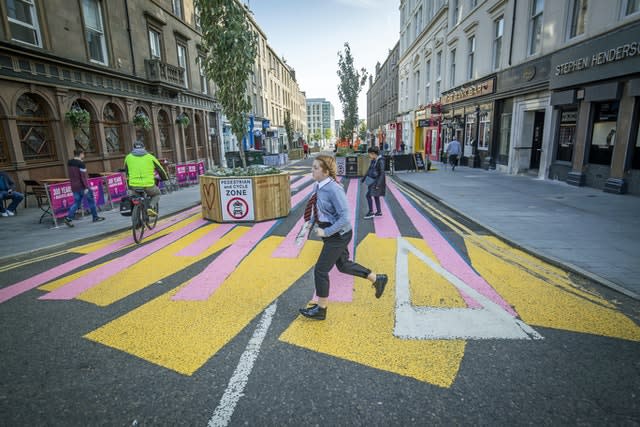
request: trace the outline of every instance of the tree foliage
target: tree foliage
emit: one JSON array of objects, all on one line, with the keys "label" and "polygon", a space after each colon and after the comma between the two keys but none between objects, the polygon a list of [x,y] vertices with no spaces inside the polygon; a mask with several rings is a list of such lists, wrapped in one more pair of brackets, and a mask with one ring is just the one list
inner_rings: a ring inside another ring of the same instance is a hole
[{"label": "tree foliage", "polygon": [[194,3],[199,13],[202,32],[202,38],[203,48],[207,53],[203,60],[202,67],[207,77],[214,82],[217,88],[215,96],[222,106],[224,114],[231,124],[232,130],[238,141],[239,149],[243,167],[247,167],[241,140],[247,131],[247,119],[252,107],[247,91],[247,80],[253,72],[257,50],[257,37],[247,18],[246,13],[243,8],[237,0],[195,0]]},{"label": "tree foliage", "polygon": [[340,79],[338,87],[338,92],[339,98],[342,104],[344,120],[341,131],[341,137],[347,137],[351,139],[354,131],[358,124],[358,97],[360,92],[366,81],[368,74],[365,68],[361,68],[358,72],[354,66],[349,43],[344,43],[344,52],[338,51],[338,69],[337,73]]},{"label": "tree foliage", "polygon": [[291,111],[287,110],[285,112],[284,121],[285,133],[286,133],[289,146],[289,148],[293,148],[294,141],[293,140],[293,129],[290,112]]},{"label": "tree foliage", "polygon": [[330,140],[332,136],[333,133],[331,129],[329,128],[325,128],[324,131],[324,137],[326,140]]}]

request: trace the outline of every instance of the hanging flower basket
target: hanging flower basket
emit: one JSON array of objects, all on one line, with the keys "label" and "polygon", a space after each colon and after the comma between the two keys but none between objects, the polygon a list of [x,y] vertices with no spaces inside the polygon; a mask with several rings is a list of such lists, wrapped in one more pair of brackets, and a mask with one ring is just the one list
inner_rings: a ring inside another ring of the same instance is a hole
[{"label": "hanging flower basket", "polygon": [[136,114],[133,119],[133,122],[134,126],[144,129],[146,131],[150,130],[152,126],[150,120],[146,114],[142,113],[136,113]]},{"label": "hanging flower basket", "polygon": [[177,124],[183,127],[187,127],[189,125],[190,121],[189,117],[183,113],[176,117],[176,124]]},{"label": "hanging flower basket", "polygon": [[74,107],[65,114],[66,119],[70,122],[72,128],[77,129],[83,125],[89,123],[90,119],[90,114],[88,111],[78,107]]}]

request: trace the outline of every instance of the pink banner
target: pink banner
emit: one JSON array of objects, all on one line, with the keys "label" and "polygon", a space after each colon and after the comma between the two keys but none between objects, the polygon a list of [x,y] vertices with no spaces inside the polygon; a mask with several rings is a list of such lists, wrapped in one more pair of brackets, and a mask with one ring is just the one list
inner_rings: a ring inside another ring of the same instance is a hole
[{"label": "pink banner", "polygon": [[127,193],[127,189],[126,180],[124,174],[119,173],[104,177],[106,182],[107,189],[111,202],[119,202]]},{"label": "pink banner", "polygon": [[[95,203],[97,208],[104,206],[106,202],[105,203],[104,181],[103,177],[97,177],[88,179],[89,186],[92,190]],[[86,210],[90,209],[86,198],[83,198],[82,206]]]},{"label": "pink banner", "polygon": [[205,166],[203,161],[197,163],[198,169],[198,175],[203,175],[205,172]]},{"label": "pink banner", "polygon": [[69,208],[74,204],[74,198],[70,182],[70,181],[53,184],[48,184],[47,187],[51,204],[52,212],[56,218],[61,218],[67,215]]},{"label": "pink banner", "polygon": [[187,165],[185,164],[176,164],[176,179],[179,185],[185,185],[187,182],[188,178],[187,169]]},{"label": "pink banner", "polygon": [[198,164],[196,163],[188,163],[187,166],[188,175],[188,179],[190,183],[196,183],[198,180]]}]

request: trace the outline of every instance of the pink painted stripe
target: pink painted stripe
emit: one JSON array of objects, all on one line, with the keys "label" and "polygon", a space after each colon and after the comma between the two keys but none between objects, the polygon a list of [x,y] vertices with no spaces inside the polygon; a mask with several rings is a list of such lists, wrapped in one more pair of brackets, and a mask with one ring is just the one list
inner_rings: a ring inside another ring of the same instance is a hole
[{"label": "pink painted stripe", "polygon": [[291,190],[295,190],[312,179],[310,174],[308,174],[303,176],[290,185],[291,189]]},{"label": "pink painted stripe", "polygon": [[[77,258],[17,283],[0,289],[0,304],[19,295],[51,281],[67,273],[121,249],[134,243],[132,235],[115,242],[108,246]],[[188,210],[166,220],[155,228],[152,235],[194,214],[196,210],[201,210],[200,206]]]},{"label": "pink painted stripe", "polygon": [[[502,307],[513,316],[517,316],[517,314],[509,304],[480,276],[465,261],[460,255],[438,231],[405,197],[392,182],[388,182],[388,187],[410,219],[416,229],[422,236],[434,253],[442,266],[470,286]],[[479,303],[467,295],[460,293],[469,307],[476,308],[482,307]]]},{"label": "pink painted stripe", "polygon": [[381,204],[381,208],[383,213],[383,217],[375,217],[373,218],[376,235],[381,238],[396,238],[401,236],[399,229],[395,220],[388,206],[384,197],[380,197]]},{"label": "pink painted stripe", "polygon": [[259,223],[255,225],[232,245],[221,254],[199,274],[173,296],[171,300],[206,300],[215,292],[231,273],[235,270],[237,266],[254,247],[269,231],[276,221],[273,220],[265,222]]},{"label": "pink painted stripe", "polygon": [[186,226],[133,251],[101,266],[94,271],[40,297],[41,300],[69,300],[75,298],[83,292],[95,286],[125,269],[151,255],[157,251],[185,236],[209,221],[203,219],[199,219]]},{"label": "pink painted stripe", "polygon": [[235,224],[225,223],[227,224],[222,224],[210,231],[192,244],[183,249],[174,255],[178,256],[197,256],[205,251],[235,226]]},{"label": "pink painted stripe", "polygon": [[315,185],[309,185],[302,190],[297,193],[293,196],[291,198],[291,204],[293,210],[302,200],[304,200],[311,193],[313,192],[314,186]]}]

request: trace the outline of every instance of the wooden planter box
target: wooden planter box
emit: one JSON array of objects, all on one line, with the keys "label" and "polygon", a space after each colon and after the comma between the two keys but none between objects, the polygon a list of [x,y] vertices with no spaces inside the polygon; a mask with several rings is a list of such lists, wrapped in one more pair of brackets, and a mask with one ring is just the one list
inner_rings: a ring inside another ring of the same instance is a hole
[{"label": "wooden planter box", "polygon": [[286,216],[290,213],[291,205],[290,178],[288,173],[282,173],[275,175],[270,175],[239,177],[221,177],[200,175],[200,188],[203,217],[216,222],[245,222],[262,221]]}]

